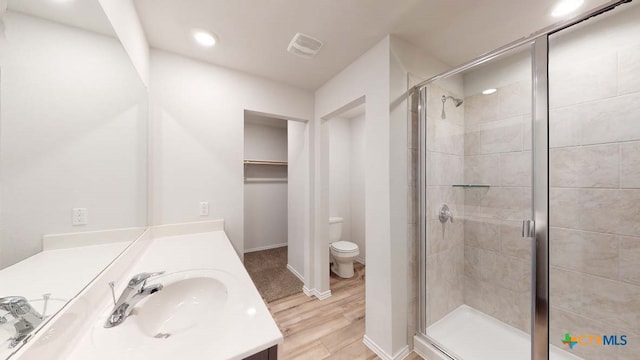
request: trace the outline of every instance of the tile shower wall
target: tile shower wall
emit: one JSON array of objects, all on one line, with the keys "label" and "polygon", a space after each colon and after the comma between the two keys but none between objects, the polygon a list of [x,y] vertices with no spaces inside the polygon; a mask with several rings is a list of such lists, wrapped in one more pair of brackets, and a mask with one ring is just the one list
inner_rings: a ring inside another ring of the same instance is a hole
[{"label": "tile shower wall", "polygon": [[[461,94],[455,94],[435,84],[430,84],[427,89],[427,232],[426,282],[428,287],[426,303],[427,319],[427,326],[431,325],[456,308],[463,304],[464,268],[464,224],[461,220],[464,200],[464,191],[451,185],[463,183],[464,145],[464,125],[465,105],[455,108],[451,101],[447,102],[446,119],[441,119],[442,104],[441,95],[461,98]],[[448,204],[456,218],[453,223],[442,224],[438,219],[438,209],[443,204]]]},{"label": "tile shower wall", "polygon": [[[550,53],[550,119],[551,245],[551,342],[559,347],[564,333],[579,334],[627,334],[629,345],[613,348],[605,346],[576,346],[572,352],[586,359],[637,359],[640,352],[640,36],[635,38],[619,48],[606,51],[595,49],[596,55],[578,62],[572,61],[570,52],[565,51],[554,57],[553,41]],[[561,43],[556,46],[564,48],[568,45]]]},{"label": "tile shower wall", "polygon": [[[522,80],[499,88],[491,95],[475,94],[465,96],[464,184],[487,184],[489,187],[468,188],[464,190],[464,303],[503,322],[526,332],[530,332],[531,276],[531,256],[530,243],[521,238],[520,229],[522,219],[530,218],[531,200],[531,114],[531,80]],[[525,70],[523,79],[529,74]]]}]

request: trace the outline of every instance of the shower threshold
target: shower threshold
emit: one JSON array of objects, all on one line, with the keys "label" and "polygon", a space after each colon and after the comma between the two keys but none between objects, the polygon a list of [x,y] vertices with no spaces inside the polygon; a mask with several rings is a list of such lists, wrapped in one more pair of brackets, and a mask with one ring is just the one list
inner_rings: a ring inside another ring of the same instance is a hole
[{"label": "shower threshold", "polygon": [[[464,360],[500,360],[531,359],[530,335],[466,305],[462,305],[426,329],[427,334],[447,350]],[[552,345],[550,345],[550,360],[583,360],[581,358]]]}]

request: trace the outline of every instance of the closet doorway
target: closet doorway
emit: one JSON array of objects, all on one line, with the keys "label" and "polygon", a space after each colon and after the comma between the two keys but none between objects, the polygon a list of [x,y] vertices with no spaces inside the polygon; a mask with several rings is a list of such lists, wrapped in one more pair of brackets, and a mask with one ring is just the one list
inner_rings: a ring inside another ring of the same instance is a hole
[{"label": "closet doorway", "polygon": [[[290,244],[289,237],[290,228],[289,223],[289,158],[294,157],[296,139],[295,132],[300,123],[245,110],[244,125],[244,255],[245,266],[262,297],[267,303],[302,291],[303,279],[301,274],[289,260],[294,257],[296,244]],[[294,131],[290,139],[289,127]]]}]

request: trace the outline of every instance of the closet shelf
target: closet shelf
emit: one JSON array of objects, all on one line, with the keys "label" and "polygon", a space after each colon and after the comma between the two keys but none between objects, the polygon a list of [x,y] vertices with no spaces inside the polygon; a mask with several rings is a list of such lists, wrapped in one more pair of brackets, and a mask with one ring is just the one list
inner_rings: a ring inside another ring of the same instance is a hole
[{"label": "closet shelf", "polygon": [[488,184],[487,184],[453,184],[452,187],[472,188],[488,188],[492,186]]},{"label": "closet shelf", "polygon": [[244,165],[261,165],[280,166],[287,166],[288,163],[285,161],[272,161],[252,160],[244,160]]}]

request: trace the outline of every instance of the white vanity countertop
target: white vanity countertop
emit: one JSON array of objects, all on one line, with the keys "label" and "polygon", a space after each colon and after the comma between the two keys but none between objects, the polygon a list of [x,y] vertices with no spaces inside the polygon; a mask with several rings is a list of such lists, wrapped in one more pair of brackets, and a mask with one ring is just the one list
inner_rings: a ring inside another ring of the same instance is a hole
[{"label": "white vanity countertop", "polygon": [[[187,339],[183,338],[178,344],[178,336],[167,339],[152,339],[154,345],[128,346],[117,341],[118,331],[128,331],[126,327],[135,327],[135,321],[126,322],[109,330],[103,328],[104,321],[113,307],[111,299],[107,299],[99,306],[104,309],[102,318],[91,320],[97,323],[78,340],[68,359],[100,359],[111,360],[116,358],[125,360],[162,359],[241,359],[281,343],[283,338],[271,315],[223,230],[213,232],[163,237],[154,239],[145,252],[119,282],[124,283],[136,273],[164,271],[168,274],[195,269],[210,269],[227,274],[236,282],[235,288],[230,290],[226,306],[232,307],[236,310],[232,316],[220,316],[213,324],[206,324],[206,329],[194,331]],[[155,281],[162,283],[162,276]],[[116,290],[123,287],[116,284]]]},{"label": "white vanity countertop", "polygon": [[30,300],[41,299],[43,294],[50,293],[52,298],[69,300],[75,296],[132,242],[122,242],[106,244],[44,251],[4,269],[0,270],[0,297],[7,296],[23,296]]}]

